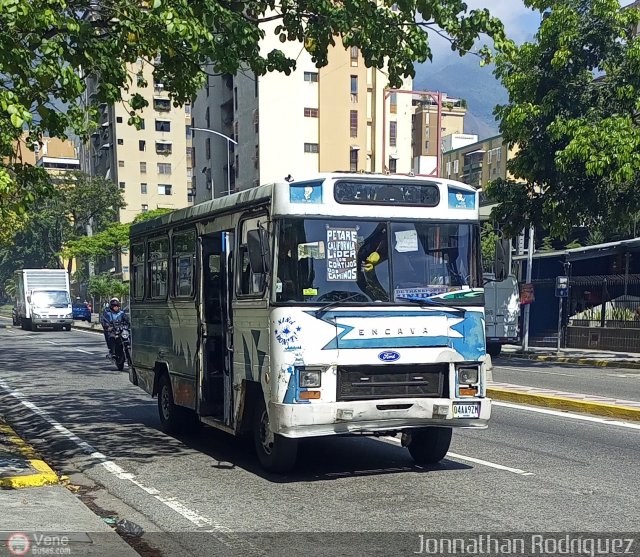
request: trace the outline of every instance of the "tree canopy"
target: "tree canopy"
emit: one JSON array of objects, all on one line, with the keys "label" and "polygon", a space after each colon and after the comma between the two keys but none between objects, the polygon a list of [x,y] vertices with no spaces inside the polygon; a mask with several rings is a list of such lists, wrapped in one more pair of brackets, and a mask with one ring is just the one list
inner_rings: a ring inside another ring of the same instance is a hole
[{"label": "tree canopy", "polygon": [[544,225],[554,236],[565,237],[573,226],[600,226],[604,223],[618,223],[627,221],[640,210],[640,40],[636,33],[640,16],[639,9],[621,9],[618,0],[525,0],[525,4],[545,13],[534,40],[497,57],[496,73],[509,92],[509,103],[496,109],[504,140],[519,150],[506,166],[513,179],[495,181],[487,189],[488,196],[501,203],[494,209],[493,217],[513,235],[531,222]]},{"label": "tree canopy", "polygon": [[[3,0],[0,6],[0,159],[18,164],[0,163],[0,194],[7,185],[17,186],[16,176],[25,170],[16,159],[15,142],[26,129],[32,142],[44,135],[64,137],[71,132],[82,138],[96,125],[98,103],[127,102],[133,125],[148,101],[130,90],[131,83],[147,86],[142,76],[136,76],[131,66],[140,59],[154,66],[154,78],[162,82],[175,103],[181,104],[192,98],[205,82],[204,66],[215,72],[235,74],[240,68],[248,68],[260,76],[271,71],[290,73],[297,63],[281,50],[262,51],[261,40],[272,32],[283,42],[300,40],[318,66],[326,65],[328,48],[340,39],[345,47],[358,46],[368,66],[386,68],[392,85],[399,85],[403,76],[414,75],[413,63],[431,58],[427,31],[433,28],[450,38],[452,48],[461,52],[470,51],[481,33],[491,38],[497,48],[509,46],[501,22],[490,16],[486,9],[468,10],[463,0],[386,0],[381,4],[374,0],[344,0],[340,2],[298,0],[277,2],[273,0],[138,0]],[[13,204],[0,204],[0,217],[29,201],[29,191],[17,190]],[[94,97],[86,99],[87,80],[99,76]],[[479,49],[480,56],[487,60],[490,52],[486,46]]]}]

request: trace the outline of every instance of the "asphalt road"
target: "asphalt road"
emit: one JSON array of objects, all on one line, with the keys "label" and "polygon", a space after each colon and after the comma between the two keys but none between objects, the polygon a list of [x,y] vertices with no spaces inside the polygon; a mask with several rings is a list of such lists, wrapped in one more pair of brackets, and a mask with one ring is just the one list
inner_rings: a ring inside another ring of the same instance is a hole
[{"label": "asphalt road", "polygon": [[[366,438],[330,438],[303,442],[298,469],[284,478],[263,473],[246,443],[206,427],[196,436],[177,439],[160,433],[155,400],[133,385],[106,360],[103,337],[87,332],[28,332],[0,327],[0,412],[45,455],[56,470],[97,485],[85,495],[100,509],[107,509],[142,526],[147,533],[143,538],[153,555],[293,555],[303,551],[310,555],[409,555],[418,549],[419,532],[630,531],[638,529],[640,426],[566,416],[561,413],[505,404],[496,405],[489,430],[461,430],[455,433],[450,456],[439,466],[425,469],[414,466],[408,452],[395,441]],[[379,537],[378,532],[404,533]]]},{"label": "asphalt road", "polygon": [[494,381],[535,387],[539,387],[627,400],[640,401],[640,369],[630,369],[611,367],[595,367],[573,364],[563,364],[506,358],[496,358],[494,362],[493,377]]}]

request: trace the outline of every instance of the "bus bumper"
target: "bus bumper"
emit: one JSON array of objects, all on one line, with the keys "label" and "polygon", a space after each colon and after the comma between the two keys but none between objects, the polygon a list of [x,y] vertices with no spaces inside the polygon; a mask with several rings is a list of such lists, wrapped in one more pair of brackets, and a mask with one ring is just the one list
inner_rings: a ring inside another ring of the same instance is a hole
[{"label": "bus bumper", "polygon": [[[270,403],[270,422],[273,432],[288,437],[294,438],[391,431],[406,429],[439,426],[458,428],[486,428],[491,414],[491,399],[486,398],[464,399],[395,399],[341,402],[329,403],[292,404]],[[453,402],[470,403],[478,403],[480,407],[479,418],[453,418]],[[442,412],[442,406],[448,406],[446,417]],[[436,405],[441,414],[433,415]]]}]

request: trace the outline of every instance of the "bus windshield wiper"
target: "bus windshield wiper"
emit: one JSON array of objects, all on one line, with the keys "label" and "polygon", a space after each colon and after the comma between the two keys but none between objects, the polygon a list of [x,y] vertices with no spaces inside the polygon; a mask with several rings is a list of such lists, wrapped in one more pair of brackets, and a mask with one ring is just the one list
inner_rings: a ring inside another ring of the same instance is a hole
[{"label": "bus windshield wiper", "polygon": [[340,305],[342,303],[354,298],[363,295],[360,293],[355,293],[339,300],[335,300],[328,303],[316,310],[315,314],[316,318],[321,318],[324,313],[333,307]]},{"label": "bus windshield wiper", "polygon": [[451,306],[442,302],[439,302],[430,298],[426,298],[408,297],[400,296],[396,299],[407,301],[413,303],[419,304],[424,307],[425,306],[432,306],[444,308],[452,311],[453,312],[459,312],[464,314],[467,310],[463,308],[455,306]]}]

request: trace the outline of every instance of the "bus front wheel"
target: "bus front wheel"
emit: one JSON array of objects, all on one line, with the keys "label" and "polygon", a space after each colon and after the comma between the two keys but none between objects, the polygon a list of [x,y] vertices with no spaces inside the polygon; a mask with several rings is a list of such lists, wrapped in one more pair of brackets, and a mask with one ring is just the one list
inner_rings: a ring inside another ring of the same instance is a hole
[{"label": "bus front wheel", "polygon": [[[422,429],[411,430],[403,440],[417,465],[428,465],[435,464],[444,459],[450,447],[452,436],[452,428],[442,427],[430,427]],[[407,437],[409,438],[406,444]]]},{"label": "bus front wheel", "polygon": [[276,473],[286,473],[294,468],[297,456],[298,440],[275,434],[271,431],[268,413],[262,396],[260,393],[253,421],[253,436],[255,449],[259,460],[263,468],[268,471]]}]

